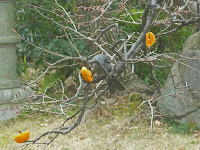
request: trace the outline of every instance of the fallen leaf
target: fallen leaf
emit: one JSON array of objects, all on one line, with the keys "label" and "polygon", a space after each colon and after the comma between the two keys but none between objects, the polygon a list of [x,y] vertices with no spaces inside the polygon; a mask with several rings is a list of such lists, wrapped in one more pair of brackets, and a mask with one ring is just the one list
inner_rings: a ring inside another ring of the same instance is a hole
[{"label": "fallen leaf", "polygon": [[84,140],[85,138],[86,137],[81,137],[80,140]]}]

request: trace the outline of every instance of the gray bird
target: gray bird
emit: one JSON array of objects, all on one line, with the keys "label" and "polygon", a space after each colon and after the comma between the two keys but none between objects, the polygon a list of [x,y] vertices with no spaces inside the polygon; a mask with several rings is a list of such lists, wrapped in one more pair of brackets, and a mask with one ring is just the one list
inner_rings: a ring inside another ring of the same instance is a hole
[{"label": "gray bird", "polygon": [[110,94],[114,94],[116,91],[117,90],[121,90],[119,91],[125,90],[125,88],[117,78],[116,76],[110,76],[109,73],[114,69],[114,65],[111,62],[111,60],[109,56],[103,54],[99,54],[95,56],[92,59],[92,61],[96,61],[99,63],[92,63],[92,66],[94,70],[98,75],[98,76],[106,74],[104,75],[106,75],[106,79],[110,93]]}]

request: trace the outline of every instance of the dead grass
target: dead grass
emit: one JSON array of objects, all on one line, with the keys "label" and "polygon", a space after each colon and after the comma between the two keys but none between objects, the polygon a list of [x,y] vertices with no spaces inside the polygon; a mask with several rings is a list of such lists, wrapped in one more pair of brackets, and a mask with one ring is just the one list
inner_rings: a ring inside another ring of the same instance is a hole
[{"label": "dead grass", "polygon": [[[149,125],[143,122],[129,124],[130,116],[127,107],[125,113],[122,113],[118,107],[114,106],[111,108],[106,108],[101,111],[103,112],[101,115],[97,112],[94,113],[86,123],[82,124],[77,128],[67,135],[60,135],[56,140],[56,141],[47,146],[41,145],[31,145],[26,149],[31,150],[43,150],[41,149],[50,150],[200,150],[200,138],[194,138],[192,134],[169,134],[167,125],[154,126],[153,131],[149,138]],[[18,130],[24,131],[29,130],[31,134],[29,138],[34,138],[43,132],[49,129],[53,129],[61,123],[62,123],[62,118],[58,118],[48,115],[43,116],[35,117],[19,117],[15,119],[10,120],[0,124],[0,150],[11,150],[13,149],[20,150],[23,148],[22,144],[18,144],[14,142],[14,136],[18,134]]]}]

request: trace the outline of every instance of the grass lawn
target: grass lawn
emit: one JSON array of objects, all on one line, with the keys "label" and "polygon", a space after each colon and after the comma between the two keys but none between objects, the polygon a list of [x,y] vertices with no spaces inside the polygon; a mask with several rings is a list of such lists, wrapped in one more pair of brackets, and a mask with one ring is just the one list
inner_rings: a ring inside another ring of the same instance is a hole
[{"label": "grass lawn", "polygon": [[[145,120],[141,122],[133,123],[128,123],[131,118],[130,112],[134,113],[129,102],[128,104],[118,105],[102,108],[100,115],[99,111],[93,113],[86,122],[81,124],[78,128],[74,129],[70,134],[66,135],[60,135],[54,142],[49,145],[30,145],[25,149],[32,150],[99,150],[200,150],[200,137],[196,136],[195,138],[195,133],[188,133],[190,134],[182,133],[171,133],[170,128],[175,128],[170,126],[163,123],[160,125],[154,125],[154,127],[151,136],[149,136],[149,121]],[[24,144],[15,143],[14,138],[18,133],[19,130],[23,132],[29,129],[30,133],[30,139],[35,138],[42,133],[47,130],[52,129],[62,124],[63,119],[60,117],[56,117],[51,115],[47,115],[39,116],[33,115],[30,117],[24,116],[20,116],[15,119],[10,120],[0,124],[1,133],[0,131],[0,150],[13,150],[11,149],[21,150],[24,148]],[[184,127],[180,129],[177,125],[176,129],[181,131],[185,129]],[[47,138],[51,139],[51,135],[42,139],[41,142]]]}]

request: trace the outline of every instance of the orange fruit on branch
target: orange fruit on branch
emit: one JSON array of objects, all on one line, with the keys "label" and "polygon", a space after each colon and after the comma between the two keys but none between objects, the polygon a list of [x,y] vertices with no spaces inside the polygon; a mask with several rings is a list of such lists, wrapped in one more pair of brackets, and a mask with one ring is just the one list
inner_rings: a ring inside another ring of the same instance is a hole
[{"label": "orange fruit on branch", "polygon": [[146,32],[146,45],[147,47],[151,47],[155,42],[155,36],[152,32],[148,32],[147,34]]},{"label": "orange fruit on branch", "polygon": [[87,68],[83,66],[81,70],[81,74],[84,80],[88,82],[92,82],[93,81],[93,77],[91,71],[87,69]]},{"label": "orange fruit on branch", "polygon": [[30,133],[31,132],[27,131],[23,133],[19,132],[21,133],[15,137],[14,140],[18,143],[22,143],[28,140],[30,135]]}]

